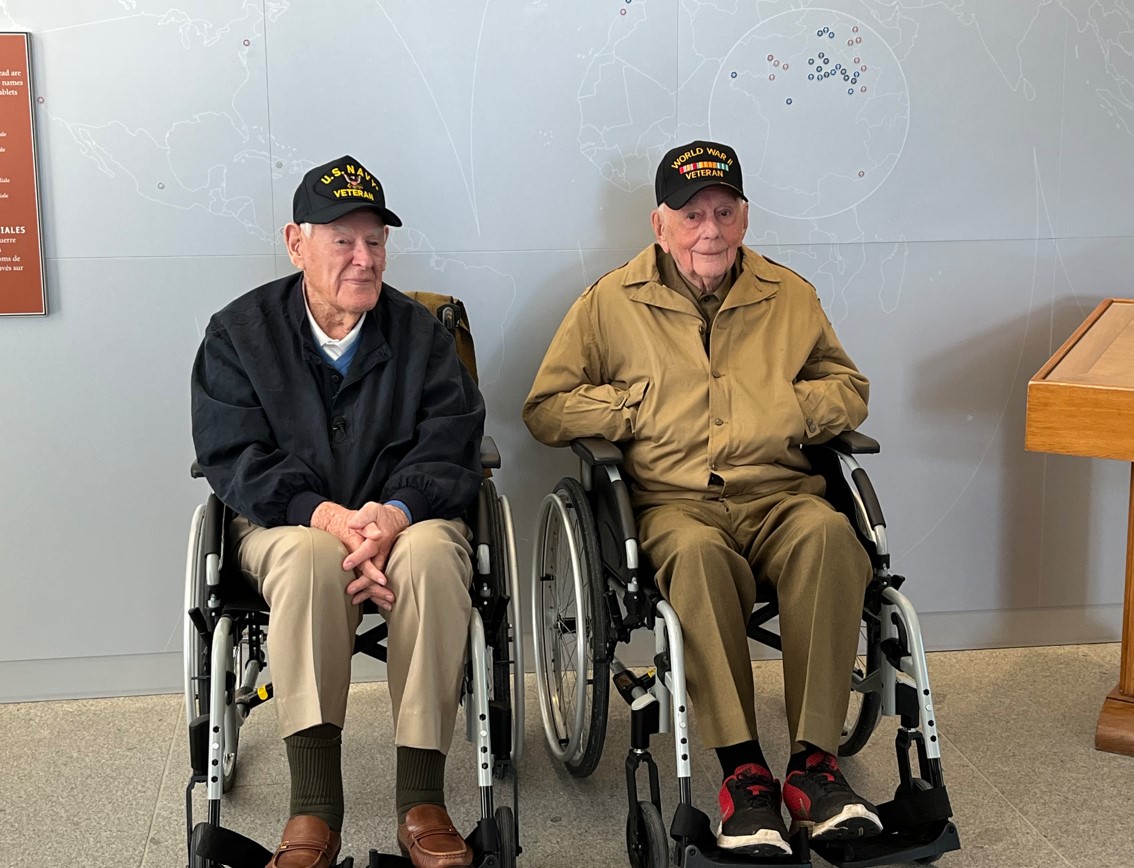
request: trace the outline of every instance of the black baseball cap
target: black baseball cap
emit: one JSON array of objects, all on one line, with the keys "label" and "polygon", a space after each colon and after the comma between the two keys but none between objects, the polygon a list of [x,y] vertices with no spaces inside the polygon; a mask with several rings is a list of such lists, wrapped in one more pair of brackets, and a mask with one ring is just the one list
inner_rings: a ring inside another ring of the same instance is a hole
[{"label": "black baseball cap", "polygon": [[327,224],[334,221],[353,211],[364,209],[376,212],[387,226],[402,226],[400,218],[386,207],[383,189],[378,179],[351,156],[345,155],[337,159],[309,170],[304,176],[293,197],[293,219],[295,223]]},{"label": "black baseball cap", "polygon": [[747,201],[743,192],[742,175],[739,160],[733,148],[723,144],[700,140],[671,149],[658,165],[655,182],[656,202],[674,209],[682,208],[694,194],[705,188],[721,185],[732,189]]}]

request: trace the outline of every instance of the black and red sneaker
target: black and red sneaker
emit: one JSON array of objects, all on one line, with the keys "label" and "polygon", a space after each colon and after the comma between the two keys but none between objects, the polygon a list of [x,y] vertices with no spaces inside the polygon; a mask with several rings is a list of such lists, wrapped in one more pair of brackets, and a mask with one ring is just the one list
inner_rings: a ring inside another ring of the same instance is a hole
[{"label": "black and red sneaker", "polygon": [[810,837],[817,840],[841,840],[875,835],[882,831],[882,825],[875,806],[855,793],[844,778],[833,755],[817,750],[807,758],[805,770],[789,771],[784,783],[783,798],[795,826],[811,826]]},{"label": "black and red sneaker", "polygon": [[717,843],[720,848],[765,857],[789,855],[792,850],[787,840],[787,830],[782,816],[780,784],[765,767],[752,763],[739,766],[723,783],[719,795],[721,822],[717,836]]}]

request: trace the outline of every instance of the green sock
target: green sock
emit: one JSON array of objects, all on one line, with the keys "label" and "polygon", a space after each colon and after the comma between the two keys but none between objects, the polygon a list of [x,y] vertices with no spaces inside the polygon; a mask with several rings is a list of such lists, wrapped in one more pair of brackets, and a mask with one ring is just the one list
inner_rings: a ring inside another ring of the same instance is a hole
[{"label": "green sock", "polygon": [[341,766],[341,728],[331,724],[320,724],[284,738],[291,775],[291,815],[303,814],[315,816],[327,823],[333,832],[341,832],[344,813],[344,803]]},{"label": "green sock", "polygon": [[396,752],[396,804],[399,824],[403,823],[409,809],[421,804],[432,804],[444,807],[444,776],[446,757],[441,751],[398,746]]}]

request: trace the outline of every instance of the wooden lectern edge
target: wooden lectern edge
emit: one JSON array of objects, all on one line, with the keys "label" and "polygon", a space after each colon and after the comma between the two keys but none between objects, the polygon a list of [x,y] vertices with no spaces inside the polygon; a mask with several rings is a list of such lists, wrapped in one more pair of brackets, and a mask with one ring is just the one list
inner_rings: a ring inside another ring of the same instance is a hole
[{"label": "wooden lectern edge", "polygon": [[1103,300],[1096,307],[1072,334],[1048,360],[1032,378],[1032,382],[1044,379],[1065,356],[1070,350],[1101,316],[1106,309],[1114,302],[1124,300],[1112,297]]}]

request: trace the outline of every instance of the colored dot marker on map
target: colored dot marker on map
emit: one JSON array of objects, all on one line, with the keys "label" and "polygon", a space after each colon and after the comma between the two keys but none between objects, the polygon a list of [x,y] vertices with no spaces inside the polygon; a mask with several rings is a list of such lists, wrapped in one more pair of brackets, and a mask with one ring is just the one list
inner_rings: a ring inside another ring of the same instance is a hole
[{"label": "colored dot marker on map", "polygon": [[243,45],[246,47],[250,46],[250,40],[246,39],[244,40],[243,41]]},{"label": "colored dot marker on map", "polygon": [[859,91],[865,93],[867,90],[866,86],[862,86]]},{"label": "colored dot marker on map", "polygon": [[783,66],[783,68],[785,71],[789,69],[789,65],[788,63],[784,63]]},{"label": "colored dot marker on map", "polygon": [[859,32],[859,29],[857,25],[852,27],[852,32],[856,33]]},{"label": "colored dot marker on map", "polygon": [[774,55],[770,54],[766,57],[769,62],[773,61],[774,57]]},{"label": "colored dot marker on map", "polygon": [[771,74],[769,74],[769,80],[775,81],[775,74],[773,73]]},{"label": "colored dot marker on map", "polygon": [[737,78],[737,73],[736,71],[732,71],[730,75],[730,77],[734,79]]},{"label": "colored dot marker on map", "polygon": [[787,98],[786,100],[786,104],[789,105],[791,105],[793,101],[792,100],[791,98]]},{"label": "colored dot marker on map", "polygon": [[163,182],[159,182],[157,185],[158,189],[163,189],[165,188],[165,184]]},{"label": "colored dot marker on map", "polygon": [[37,98],[37,103],[39,104],[43,104],[44,102],[44,97],[40,96],[38,97]]},{"label": "colored dot marker on map", "polygon": [[861,179],[865,175],[864,171],[859,171],[858,175]]},{"label": "colored dot marker on map", "polygon": [[625,8],[624,8],[620,10],[620,14],[623,16],[627,15],[626,14],[626,12]]},{"label": "colored dot marker on map", "polygon": [[861,44],[862,40],[862,38],[857,36],[855,40],[856,44]]},{"label": "colored dot marker on map", "polygon": [[848,94],[849,95],[853,95],[855,89],[851,88],[847,90]]},{"label": "colored dot marker on map", "polygon": [[775,60],[773,63],[773,64],[775,67],[779,67],[780,66],[780,62],[779,60]]}]

